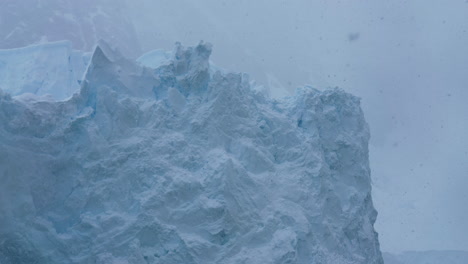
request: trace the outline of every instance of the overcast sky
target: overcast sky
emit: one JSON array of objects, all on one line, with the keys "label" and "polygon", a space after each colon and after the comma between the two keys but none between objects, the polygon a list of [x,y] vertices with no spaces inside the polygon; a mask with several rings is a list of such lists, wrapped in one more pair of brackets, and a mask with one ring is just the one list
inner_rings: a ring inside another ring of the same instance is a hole
[{"label": "overcast sky", "polygon": [[[118,9],[119,2],[108,0],[78,2],[73,0],[48,0],[71,14],[60,16],[39,0],[27,0],[37,4],[11,8],[17,11],[11,18],[0,16],[0,47],[28,44],[33,41],[27,29],[33,29],[38,36],[42,24],[49,40],[60,40],[61,30],[85,17],[87,25],[71,27],[64,36],[78,39],[73,43],[83,42],[76,47],[89,47],[89,40],[103,35],[125,50],[138,46],[139,52],[162,48],[171,50],[176,40],[191,46],[202,40],[215,44],[212,59],[217,65],[227,69],[249,73],[259,83],[270,87],[273,96],[293,92],[296,87],[306,84],[321,88],[338,86],[362,98],[363,109],[371,128],[371,165],[374,184],[374,201],[379,213],[376,228],[379,233],[382,250],[396,252],[405,250],[455,249],[468,250],[468,138],[468,1],[464,0],[355,0],[229,0],[127,0],[127,7]],[[4,0],[0,5],[4,12],[11,6],[22,2]],[[133,21],[134,31],[127,24],[123,21]],[[91,7],[97,2],[103,2],[103,7]],[[24,19],[23,24],[11,21],[19,18]],[[51,15],[40,14],[39,10],[47,10]],[[136,35],[138,39],[129,43],[128,39]],[[113,15],[103,14],[107,7]],[[97,21],[103,28],[93,28]],[[24,37],[19,43],[15,36]],[[109,23],[117,18],[120,23]]]}]

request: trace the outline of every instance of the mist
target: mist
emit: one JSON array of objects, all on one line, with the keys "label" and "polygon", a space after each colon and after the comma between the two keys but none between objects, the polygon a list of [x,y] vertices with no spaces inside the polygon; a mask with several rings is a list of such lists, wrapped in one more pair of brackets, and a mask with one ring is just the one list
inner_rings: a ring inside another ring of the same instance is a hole
[{"label": "mist", "polygon": [[383,251],[453,249],[468,250],[468,211],[465,206],[468,201],[468,195],[464,187],[468,185],[468,141],[465,136],[468,129],[468,110],[466,103],[468,96],[468,4],[464,1],[398,1],[201,1],[150,1],[132,2],[132,16],[143,50],[158,48],[171,49],[174,42],[193,43],[204,40],[214,44],[213,61],[221,67],[246,72],[255,80],[269,88],[273,97],[292,93],[296,87],[308,84],[320,89],[337,86],[361,97],[363,108],[371,129],[371,164],[374,187],[374,200],[379,214],[376,225]]}]

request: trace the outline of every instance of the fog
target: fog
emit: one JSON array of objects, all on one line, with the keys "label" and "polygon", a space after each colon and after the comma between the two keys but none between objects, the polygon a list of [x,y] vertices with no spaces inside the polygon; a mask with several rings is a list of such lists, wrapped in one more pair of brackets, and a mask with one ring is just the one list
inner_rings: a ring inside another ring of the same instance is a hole
[{"label": "fog", "polygon": [[[97,39],[104,38],[122,49],[125,54],[135,57],[153,49],[172,49],[176,40],[190,46],[202,40],[213,44],[212,61],[220,67],[249,74],[255,80],[269,89],[272,96],[282,96],[292,94],[295,88],[307,84],[320,89],[337,86],[362,98],[362,106],[371,129],[370,153],[375,205],[379,213],[376,225],[383,251],[396,252],[407,250],[468,250],[468,193],[465,189],[468,184],[468,105],[468,1],[417,0],[371,1],[305,0],[283,1],[278,0],[234,1],[205,0],[201,1],[179,0],[155,0],[99,1],[101,5],[91,1],[28,1],[33,4],[21,6],[14,1],[4,0],[0,4],[0,48],[10,48],[45,41],[71,39],[77,49],[90,50]],[[87,25],[78,23],[80,17],[88,17],[90,12],[111,14],[100,20],[89,19]],[[58,18],[50,19],[63,9],[69,12],[75,23],[65,24]],[[36,26],[34,35],[27,34],[28,23]],[[81,34],[70,34],[74,29]]]},{"label": "fog", "polygon": [[468,201],[468,196],[465,188],[468,184],[468,141],[465,135],[468,130],[468,35],[468,3],[463,1],[280,1],[186,1],[146,1],[132,5],[135,27],[140,37],[142,48],[148,50],[158,46],[169,50],[174,42],[195,43],[202,39],[214,43],[213,61],[222,67],[248,73],[260,83],[270,87],[272,94],[282,95],[285,91],[292,92],[296,87],[306,84],[319,88],[338,86],[361,97],[364,110],[371,128],[371,165],[374,184],[374,201],[379,212],[376,228],[379,233],[382,250],[389,251],[441,249],[468,249],[468,211],[465,205]]}]

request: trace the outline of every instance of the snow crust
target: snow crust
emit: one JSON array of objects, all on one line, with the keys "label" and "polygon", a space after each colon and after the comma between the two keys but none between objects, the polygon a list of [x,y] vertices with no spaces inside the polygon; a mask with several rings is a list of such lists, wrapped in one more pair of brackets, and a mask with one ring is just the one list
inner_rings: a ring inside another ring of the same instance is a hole
[{"label": "snow crust", "polygon": [[79,83],[82,79],[90,60],[92,54],[74,50],[70,41],[61,41],[59,42],[35,45],[22,48],[4,50],[0,50],[0,88],[14,96],[28,93],[39,96],[44,96],[48,95],[52,100],[62,100],[67,98],[80,89]]},{"label": "snow crust", "polygon": [[211,45],[203,43],[189,48],[177,45],[170,60],[151,68],[125,58],[103,42],[94,51],[79,92],[66,101],[49,101],[31,97],[13,97],[0,91],[0,258],[0,263],[309,263],[383,263],[376,233],[373,227],[377,214],[372,204],[368,151],[369,130],[360,107],[359,99],[338,89],[322,91],[307,87],[298,90],[294,96],[274,101],[250,86],[247,75],[210,70]]}]

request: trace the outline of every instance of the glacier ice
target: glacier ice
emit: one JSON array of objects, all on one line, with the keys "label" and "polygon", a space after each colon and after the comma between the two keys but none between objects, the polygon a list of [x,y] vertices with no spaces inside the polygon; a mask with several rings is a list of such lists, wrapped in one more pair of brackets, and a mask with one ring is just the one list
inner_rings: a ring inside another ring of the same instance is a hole
[{"label": "glacier ice", "polygon": [[40,97],[13,97],[6,92],[0,92],[0,243],[0,263],[323,263],[383,263],[376,233],[373,226],[377,215],[372,203],[368,151],[369,131],[361,110],[359,99],[338,89],[321,91],[307,87],[298,90],[294,96],[274,101],[250,86],[247,75],[210,70],[211,45],[204,43],[186,48],[178,44],[169,59],[157,52],[138,63],[125,58],[105,43],[100,43],[95,49],[80,88],[71,98],[61,101],[45,100]]},{"label": "glacier ice", "polygon": [[128,14],[128,5],[135,2],[128,3],[124,0],[46,0],[24,0],[20,1],[14,0],[2,0],[0,11],[0,30],[1,34],[0,49],[8,49],[40,43],[60,41],[65,39],[70,41],[75,49],[86,51],[91,51],[98,40],[103,39],[113,43],[118,46],[120,51],[132,58],[140,53],[140,45],[134,25]]},{"label": "glacier ice", "polygon": [[71,42],[67,41],[60,41],[60,42],[41,44],[16,49],[0,50],[0,88],[14,96],[30,93],[39,96],[48,96],[55,100],[63,100],[69,97],[80,88],[79,84],[85,72],[89,62],[91,54],[73,50]]},{"label": "glacier ice", "polygon": [[140,64],[147,67],[152,68],[157,68],[163,65],[168,64],[170,63],[173,56],[172,53],[161,49],[156,49],[158,50],[153,50],[144,54],[137,59],[136,61]]}]

